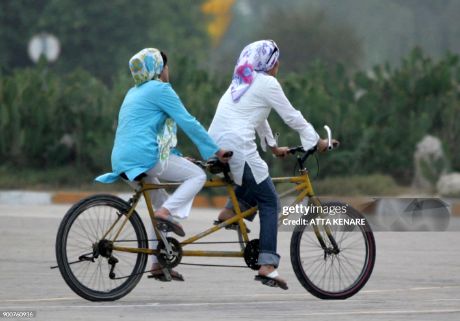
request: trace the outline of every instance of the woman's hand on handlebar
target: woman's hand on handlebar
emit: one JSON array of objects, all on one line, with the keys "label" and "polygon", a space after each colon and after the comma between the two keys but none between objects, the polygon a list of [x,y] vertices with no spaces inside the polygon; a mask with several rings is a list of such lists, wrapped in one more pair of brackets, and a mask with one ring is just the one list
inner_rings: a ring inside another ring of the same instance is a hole
[{"label": "woman's hand on handlebar", "polygon": [[218,157],[218,158],[220,162],[225,163],[227,163],[231,157],[232,157],[233,153],[232,151],[228,151],[223,149],[219,149],[219,151],[214,154]]},{"label": "woman's hand on handlebar", "polygon": [[271,147],[271,150],[274,156],[275,155],[277,157],[282,157],[286,156],[289,152],[289,147],[280,147],[274,146],[276,147]]},{"label": "woman's hand on handlebar", "polygon": [[[317,144],[317,150],[321,152],[324,152],[328,150],[328,139],[319,139],[318,143]],[[339,146],[340,144],[341,143],[337,140],[333,139],[331,140],[332,146],[332,148],[335,148]]]}]

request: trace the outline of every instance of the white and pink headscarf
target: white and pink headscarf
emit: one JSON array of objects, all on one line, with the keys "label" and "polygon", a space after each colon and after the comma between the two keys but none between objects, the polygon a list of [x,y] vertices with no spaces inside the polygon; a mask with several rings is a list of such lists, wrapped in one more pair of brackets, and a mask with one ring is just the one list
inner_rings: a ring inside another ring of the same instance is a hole
[{"label": "white and pink headscarf", "polygon": [[247,45],[243,50],[240,55],[234,70],[231,86],[231,93],[233,101],[236,102],[241,98],[251,85],[256,77],[258,72],[266,72],[274,67],[279,58],[279,49],[275,42],[271,40],[260,40]]}]

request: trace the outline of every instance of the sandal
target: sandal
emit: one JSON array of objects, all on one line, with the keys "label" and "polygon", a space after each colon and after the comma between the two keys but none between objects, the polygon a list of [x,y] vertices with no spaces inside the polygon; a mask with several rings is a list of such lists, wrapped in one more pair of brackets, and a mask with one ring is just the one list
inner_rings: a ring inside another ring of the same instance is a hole
[{"label": "sandal", "polygon": [[[238,222],[236,222],[231,224],[230,224],[225,227],[225,229],[230,230],[237,230],[239,229],[239,225]],[[216,220],[215,220],[213,224],[216,225],[218,225],[225,222],[225,221],[218,219]],[[247,233],[249,233],[251,232],[249,228],[245,224]]]},{"label": "sandal", "polygon": [[155,217],[155,219],[157,222],[157,228],[161,231],[165,232],[169,232],[171,231],[176,234],[182,237],[186,235],[182,227],[172,216],[173,215],[168,215],[167,218]]},{"label": "sandal", "polygon": [[[162,268],[159,269],[151,270],[151,274],[147,276],[149,277],[147,278],[152,278],[159,281],[165,282],[172,281],[170,280],[168,280]],[[184,277],[178,272],[173,270],[170,270],[169,272],[172,280],[178,281],[184,281]]]},{"label": "sandal", "polygon": [[288,289],[287,283],[284,281],[278,278],[279,274],[277,270],[274,270],[274,271],[265,276],[259,274],[255,276],[254,280],[259,281],[263,284],[272,287],[279,287],[284,290]]}]

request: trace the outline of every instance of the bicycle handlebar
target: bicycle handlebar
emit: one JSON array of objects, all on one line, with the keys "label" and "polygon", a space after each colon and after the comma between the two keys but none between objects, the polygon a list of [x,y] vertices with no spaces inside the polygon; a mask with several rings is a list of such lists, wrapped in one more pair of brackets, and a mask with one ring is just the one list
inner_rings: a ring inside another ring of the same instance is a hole
[{"label": "bicycle handlebar", "polygon": [[[305,154],[302,157],[298,156],[297,161],[298,159],[299,166],[304,167],[304,163],[309,156],[313,154],[317,151],[317,146],[315,146],[310,149],[306,151],[304,149],[302,146],[296,146],[298,147],[293,147],[289,148],[288,153],[291,154],[301,153]],[[328,150],[332,150],[335,146],[332,142],[332,135],[330,127],[326,124],[324,127],[325,131],[326,129],[328,146],[327,148]]]},{"label": "bicycle handlebar", "polygon": [[[302,146],[295,146],[297,147],[292,147],[288,149],[288,153],[294,155],[297,153],[301,153],[305,155],[301,156],[298,156],[297,159],[299,165],[302,169],[304,167],[304,163],[310,155],[314,154],[317,150],[317,146],[315,146],[306,151],[304,149]],[[327,136],[327,140],[328,144],[327,149],[331,151],[335,147],[332,141],[332,135],[330,127],[328,125],[324,125],[324,129],[326,130]],[[217,158],[210,161],[205,161],[193,160],[193,164],[194,163],[204,169],[206,169],[213,165],[217,159]],[[230,157],[233,155],[233,151],[227,151],[224,155],[224,157]]]},{"label": "bicycle handlebar", "polygon": [[288,153],[292,154],[301,153],[305,155],[301,156],[298,156],[297,158],[299,165],[302,169],[304,167],[304,163],[309,156],[313,154],[317,151],[317,146],[315,146],[310,149],[306,151],[304,149],[302,146],[296,146],[298,147],[289,148]]},{"label": "bicycle handlebar", "polygon": [[300,153],[305,153],[305,151],[302,146],[296,146],[298,147],[293,147],[289,148],[288,153],[291,154],[295,154],[299,152]]}]

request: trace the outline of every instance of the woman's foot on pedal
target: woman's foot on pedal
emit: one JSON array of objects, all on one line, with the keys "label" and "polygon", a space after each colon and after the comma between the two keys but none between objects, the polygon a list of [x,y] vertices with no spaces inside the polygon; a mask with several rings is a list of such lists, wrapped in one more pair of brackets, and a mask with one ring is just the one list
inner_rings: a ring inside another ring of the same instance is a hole
[{"label": "woman's foot on pedal", "polygon": [[164,208],[160,208],[155,214],[155,218],[157,222],[157,228],[164,232],[168,232],[171,231],[180,236],[185,236],[185,233],[180,223],[175,220],[168,210]]},{"label": "woman's foot on pedal", "polygon": [[[148,278],[152,278],[159,281],[165,282],[170,281],[170,280],[168,280],[163,269],[159,264],[155,263],[154,263],[151,270],[149,275]],[[184,281],[184,277],[178,272],[174,270],[169,270],[169,274],[170,274],[172,280],[179,281]]]},{"label": "woman's foot on pedal", "polygon": [[[218,219],[214,221],[214,225],[218,225],[231,218],[235,216],[235,214],[232,210],[224,208],[219,214]],[[232,230],[238,230],[239,226],[238,222],[235,222],[225,227],[225,229]],[[248,233],[250,233],[250,229],[248,228],[246,224],[245,225],[247,234]]]},{"label": "woman's foot on pedal", "polygon": [[218,218],[217,220],[222,222],[231,218],[236,215],[235,214],[231,209],[224,208],[219,214]]},{"label": "woman's foot on pedal", "polygon": [[283,279],[280,277],[278,271],[273,267],[275,266],[266,265],[262,265],[259,270],[258,276],[257,274],[254,279],[257,281],[259,281],[263,284],[272,287],[279,287],[284,290],[288,290],[287,282]]}]

